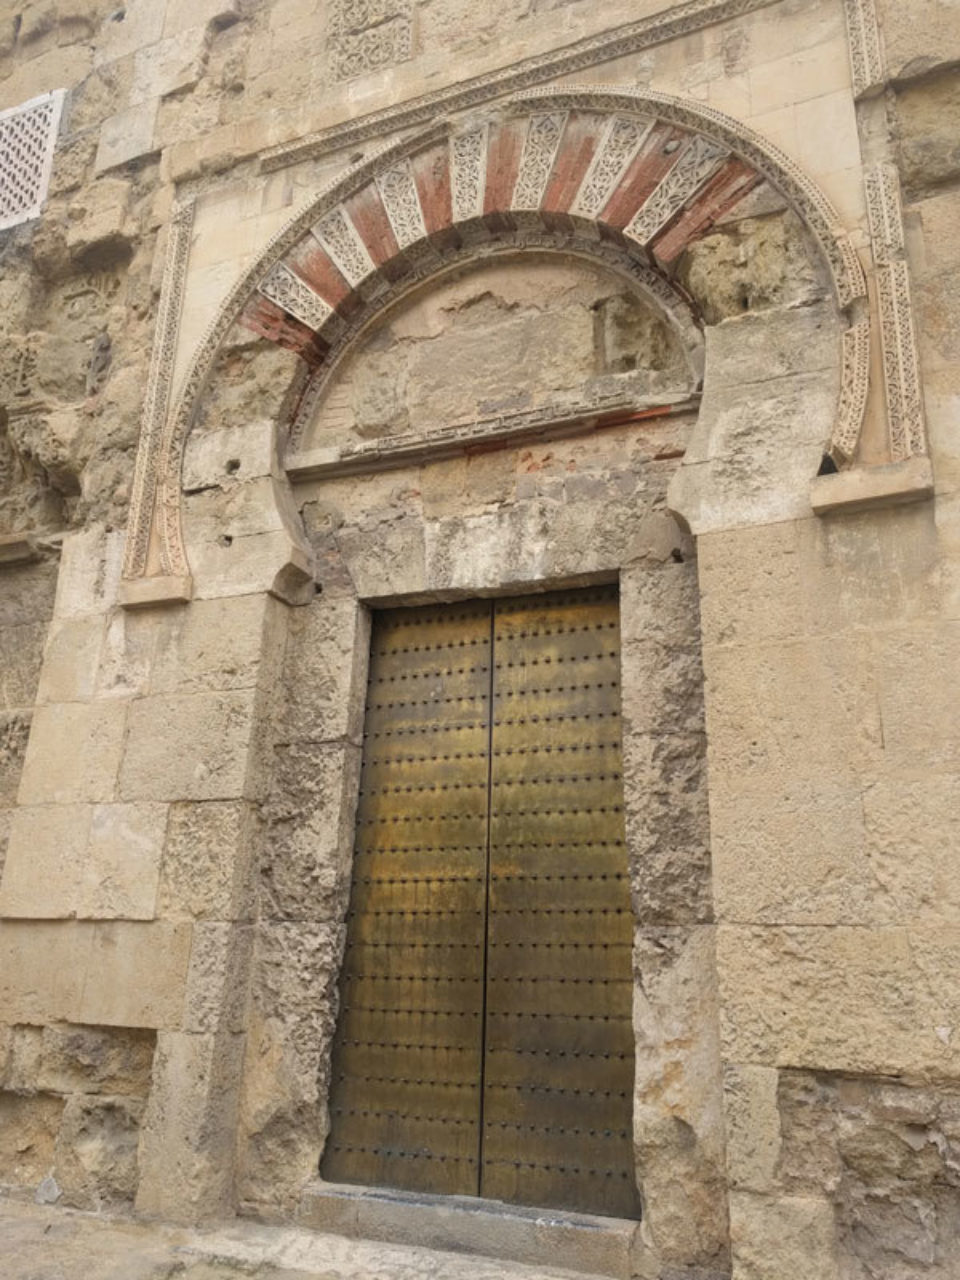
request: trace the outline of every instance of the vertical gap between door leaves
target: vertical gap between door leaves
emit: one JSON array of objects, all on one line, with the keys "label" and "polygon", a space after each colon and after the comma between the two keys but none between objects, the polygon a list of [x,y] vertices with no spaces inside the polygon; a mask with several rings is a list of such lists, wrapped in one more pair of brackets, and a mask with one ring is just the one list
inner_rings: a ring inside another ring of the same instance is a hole
[{"label": "vertical gap between door leaves", "polygon": [[493,732],[495,711],[494,698],[495,640],[496,606],[491,601],[490,612],[487,747],[487,781],[484,916],[484,939],[482,961],[482,989],[479,1106],[477,1180],[477,1195],[483,1195],[484,1131],[488,989],[488,959],[490,936],[491,835],[492,816]]}]

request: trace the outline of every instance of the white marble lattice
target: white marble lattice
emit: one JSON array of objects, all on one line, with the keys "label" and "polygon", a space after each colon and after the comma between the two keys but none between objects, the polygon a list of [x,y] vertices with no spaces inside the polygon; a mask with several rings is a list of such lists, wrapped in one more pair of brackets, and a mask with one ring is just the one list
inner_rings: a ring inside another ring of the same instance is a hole
[{"label": "white marble lattice", "polygon": [[64,91],[56,91],[33,99],[15,108],[0,113],[0,228],[6,228],[38,216],[48,189],[58,128],[64,99]]}]

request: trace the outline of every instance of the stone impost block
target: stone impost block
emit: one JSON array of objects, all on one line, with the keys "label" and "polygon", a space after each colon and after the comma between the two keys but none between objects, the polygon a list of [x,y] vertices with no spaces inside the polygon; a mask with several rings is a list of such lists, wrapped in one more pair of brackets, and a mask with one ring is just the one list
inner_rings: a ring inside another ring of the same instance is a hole
[{"label": "stone impost block", "polygon": [[727,925],[718,928],[718,959],[724,1056],[728,1060],[766,1066],[790,1066],[820,1070],[899,1075],[932,1073],[943,1079],[960,1079],[960,1063],[955,1042],[960,1019],[960,998],[953,977],[960,959],[960,929],[954,926],[920,928],[812,927],[755,927]]},{"label": "stone impost block", "polygon": [[126,721],[127,705],[117,702],[59,703],[39,707],[35,710],[20,786],[19,799],[21,804],[67,804],[90,801],[103,803],[114,800]]},{"label": "stone impost block", "polygon": [[96,1025],[136,1027],[171,1028],[179,1026],[182,1018],[191,945],[191,925],[184,923],[160,922],[117,922],[77,925],[92,932],[76,1021]]},{"label": "stone impost block", "polygon": [[130,703],[129,728],[123,762],[120,771],[120,790],[123,800],[154,800],[171,801],[239,798],[246,794],[254,720],[254,691],[247,690],[224,693],[157,695]]},{"label": "stone impost block", "polygon": [[80,879],[77,907],[77,917],[101,919],[151,920],[155,917],[160,864],[166,826],[168,805],[140,803],[95,806],[92,812],[86,860]]},{"label": "stone impost block", "polygon": [[33,807],[21,806],[14,810],[6,860],[0,885],[0,915],[10,918],[53,919],[73,917],[78,911],[81,881],[84,871],[92,808],[88,805],[46,805]]},{"label": "stone impost block", "polygon": [[811,485],[811,504],[815,514],[822,515],[843,512],[855,512],[885,507],[909,504],[930,498],[935,490],[931,460],[926,457],[917,457],[885,466],[867,467],[816,477]]}]

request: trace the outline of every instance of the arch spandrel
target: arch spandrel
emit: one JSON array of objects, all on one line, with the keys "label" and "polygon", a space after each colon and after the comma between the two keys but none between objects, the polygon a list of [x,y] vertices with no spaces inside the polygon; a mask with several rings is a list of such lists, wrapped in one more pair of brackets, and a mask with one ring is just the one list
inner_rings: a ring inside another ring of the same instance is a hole
[{"label": "arch spandrel", "polygon": [[690,353],[697,352],[697,310],[670,277],[685,250],[766,183],[796,212],[826,263],[839,313],[845,318],[841,389],[832,439],[824,443],[838,463],[849,462],[858,441],[866,403],[869,332],[864,271],[828,200],[784,154],[722,113],[649,91],[564,88],[531,93],[483,116],[446,123],[387,147],[354,168],[298,213],[270,243],[223,304],[193,359],[178,403],[171,411],[156,458],[156,503],[145,502],[132,514],[126,576],[144,575],[151,527],[155,529],[153,573],[189,575],[180,527],[180,473],[183,448],[218,350],[235,323],[300,357],[316,389],[337,359],[388,303],[460,261],[523,245],[594,255],[622,265],[685,336]]}]

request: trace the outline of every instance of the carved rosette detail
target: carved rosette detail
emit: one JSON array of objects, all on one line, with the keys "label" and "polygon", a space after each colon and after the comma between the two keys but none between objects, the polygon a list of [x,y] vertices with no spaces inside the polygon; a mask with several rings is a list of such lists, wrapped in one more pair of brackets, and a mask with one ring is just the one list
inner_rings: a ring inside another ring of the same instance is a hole
[{"label": "carved rosette detail", "polygon": [[843,0],[848,33],[848,41],[854,96],[859,97],[880,85],[884,77],[884,69],[878,22],[874,0]]},{"label": "carved rosette detail", "polygon": [[278,263],[259,285],[259,293],[314,330],[319,330],[333,314],[333,308],[283,263]]},{"label": "carved rosette detail", "polygon": [[532,116],[529,121],[520,166],[511,201],[511,208],[520,211],[535,211],[539,209],[556,159],[567,118],[567,112],[556,113],[552,112]]},{"label": "carved rosette detail", "polygon": [[402,249],[425,238],[427,234],[419,196],[409,161],[405,161],[379,175],[376,180],[378,189],[399,246]]},{"label": "carved rosette detail", "polygon": [[643,245],[648,245],[658,232],[683,206],[716,171],[728,157],[728,152],[707,138],[696,138],[681,153],[677,161],[623,231],[625,235]]},{"label": "carved rosette detail", "polygon": [[570,211],[574,215],[590,219],[597,218],[605,207],[655,123],[654,118],[614,116],[608,123],[604,131],[603,139],[585,175]]},{"label": "carved rosette detail", "polygon": [[332,210],[318,221],[312,232],[345,278],[354,286],[359,284],[376,270],[365,244],[345,210],[341,207]]},{"label": "carved rosette detail", "polygon": [[453,217],[455,222],[467,221],[482,215],[486,177],[486,163],[489,126],[485,123],[452,137],[450,145],[451,159]]}]

